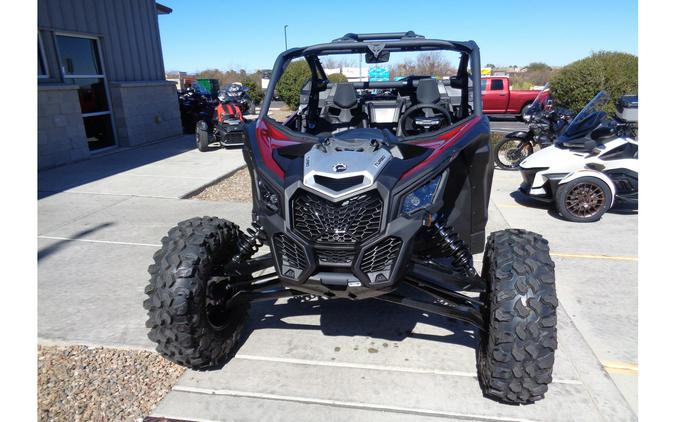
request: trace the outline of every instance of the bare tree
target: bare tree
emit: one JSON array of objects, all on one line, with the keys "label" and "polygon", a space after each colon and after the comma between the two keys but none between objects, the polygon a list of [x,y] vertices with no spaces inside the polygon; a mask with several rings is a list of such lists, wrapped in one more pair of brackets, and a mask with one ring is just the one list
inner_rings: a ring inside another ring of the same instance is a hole
[{"label": "bare tree", "polygon": [[444,76],[450,76],[456,74],[456,69],[446,57],[440,52],[431,52],[419,53],[415,59],[407,58],[402,62],[391,66],[392,72],[394,76],[425,75],[434,76],[440,78]]}]

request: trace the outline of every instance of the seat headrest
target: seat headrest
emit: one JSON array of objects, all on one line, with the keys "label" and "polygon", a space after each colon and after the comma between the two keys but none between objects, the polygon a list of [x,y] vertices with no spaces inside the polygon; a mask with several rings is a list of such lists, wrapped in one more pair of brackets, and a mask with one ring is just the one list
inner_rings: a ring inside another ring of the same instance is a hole
[{"label": "seat headrest", "polygon": [[357,96],[355,88],[349,83],[338,83],[336,86],[335,92],[333,100],[334,104],[341,108],[349,109],[355,106],[357,102]]},{"label": "seat headrest", "polygon": [[418,86],[416,91],[416,95],[418,103],[429,104],[434,104],[440,101],[440,94],[438,88],[438,82],[433,79],[422,79],[418,81]]}]

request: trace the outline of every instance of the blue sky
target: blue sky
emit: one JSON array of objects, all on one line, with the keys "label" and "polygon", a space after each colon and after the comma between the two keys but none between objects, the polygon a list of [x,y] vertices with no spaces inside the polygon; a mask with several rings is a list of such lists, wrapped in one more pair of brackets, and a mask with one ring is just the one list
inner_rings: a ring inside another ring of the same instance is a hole
[{"label": "blue sky", "polygon": [[566,64],[600,50],[620,51],[637,54],[637,0],[599,1],[477,1],[363,1],[342,0],[324,1],[248,1],[206,0],[198,1],[176,0],[158,0],[174,10],[172,14],[158,16],[166,70],[178,70],[192,72],[209,68],[253,70],[272,67],[275,58],[284,48],[283,26],[288,24],[288,48],[329,41],[348,32],[392,32],[413,30],[430,38],[457,40],[475,39],[481,49],[482,64],[509,65],[525,65],[536,60],[557,66]]}]

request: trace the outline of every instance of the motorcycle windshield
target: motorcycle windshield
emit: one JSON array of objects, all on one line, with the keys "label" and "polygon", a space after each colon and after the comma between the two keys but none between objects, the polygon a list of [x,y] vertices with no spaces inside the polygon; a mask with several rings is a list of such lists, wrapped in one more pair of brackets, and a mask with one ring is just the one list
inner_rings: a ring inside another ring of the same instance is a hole
[{"label": "motorcycle windshield", "polygon": [[561,140],[567,140],[582,137],[597,127],[603,121],[606,116],[604,109],[609,100],[609,95],[604,91],[599,91],[593,98],[576,116],[570,123],[560,137]]},{"label": "motorcycle windshield", "polygon": [[531,117],[537,114],[542,112],[546,109],[547,103],[550,97],[550,88],[548,82],[535,98],[530,106],[524,114],[524,117]]}]

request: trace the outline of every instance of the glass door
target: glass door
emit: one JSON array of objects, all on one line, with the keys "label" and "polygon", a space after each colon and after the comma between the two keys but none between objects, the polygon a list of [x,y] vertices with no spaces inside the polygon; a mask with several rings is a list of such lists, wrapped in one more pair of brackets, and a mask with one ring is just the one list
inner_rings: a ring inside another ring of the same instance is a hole
[{"label": "glass door", "polygon": [[56,38],[62,75],[65,83],[78,86],[78,92],[85,130],[90,150],[98,150],[115,145],[115,141],[112,120],[112,115],[104,71],[102,66],[98,40],[94,38],[58,34]]}]

